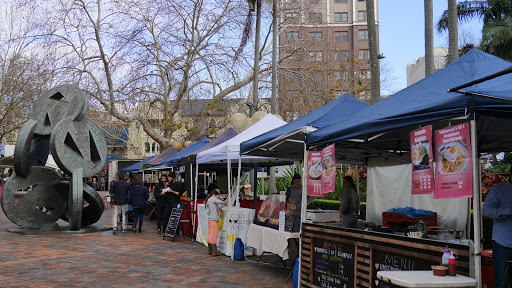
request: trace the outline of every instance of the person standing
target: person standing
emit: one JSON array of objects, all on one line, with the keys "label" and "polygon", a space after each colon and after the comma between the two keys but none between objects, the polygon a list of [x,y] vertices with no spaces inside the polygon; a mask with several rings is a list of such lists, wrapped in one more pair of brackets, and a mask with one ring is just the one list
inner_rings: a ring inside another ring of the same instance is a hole
[{"label": "person standing", "polygon": [[[165,232],[172,210],[178,206],[181,196],[184,191],[182,183],[176,181],[176,177],[175,172],[170,172],[168,176],[169,180],[169,185],[166,189],[162,190],[165,191],[167,203],[164,213],[164,218],[165,222],[162,225],[162,232]],[[178,230],[176,236],[179,235],[179,230]]]},{"label": "person standing", "polygon": [[167,203],[166,193],[163,190],[167,188],[168,184],[168,179],[166,174],[162,174],[159,180],[159,183],[156,184],[153,191],[155,198],[156,202],[157,224],[157,232],[161,237],[162,229],[161,231],[162,225],[162,219],[164,218],[164,214]]},{"label": "person standing", "polygon": [[142,231],[143,219],[147,201],[149,197],[149,192],[147,188],[143,185],[142,180],[138,178],[134,178],[134,185],[130,189],[129,199],[133,208],[134,217],[133,222],[133,228],[134,232],[137,232],[137,223],[138,225],[138,232],[141,233]]},{"label": "person standing", "polygon": [[112,193],[113,189],[112,191],[115,182],[117,182],[117,177],[114,176],[112,180],[110,181],[109,186],[109,191],[112,197]]},{"label": "person standing", "polygon": [[507,261],[512,261],[512,171],[510,171],[508,181],[503,183],[498,184],[492,187],[489,192],[483,205],[482,213],[484,217],[493,218],[492,247],[492,260],[494,268],[494,280],[495,288],[504,288],[509,287],[507,281],[512,281],[512,268],[507,269]]},{"label": "person standing", "polygon": [[99,191],[99,182],[98,184],[97,179],[98,178],[94,177],[92,179],[92,189],[93,187],[95,191]]},{"label": "person standing", "polygon": [[345,189],[342,197],[340,209],[342,216],[341,223],[342,227],[349,228],[356,228],[357,224],[357,216],[359,212],[360,206],[360,202],[358,193],[352,177],[350,176],[345,176],[343,179],[343,186]]},{"label": "person standing", "polygon": [[209,255],[216,256],[221,255],[217,250],[217,244],[216,246],[218,235],[218,222],[220,219],[220,211],[222,207],[227,204],[228,199],[223,201],[219,199],[219,189],[215,189],[210,192],[211,196],[207,201],[205,208],[207,209],[208,219],[208,235],[207,239],[208,245],[208,249],[207,254]]},{"label": "person standing", "polygon": [[295,205],[295,213],[293,227],[293,232],[300,232],[301,218],[302,195],[301,175],[297,174],[294,174],[291,185],[287,188],[286,195],[286,202]]},{"label": "person standing", "polygon": [[115,234],[117,233],[118,219],[118,214],[121,213],[122,232],[126,232],[127,226],[126,212],[128,204],[128,197],[130,189],[130,185],[127,181],[128,177],[125,173],[120,174],[119,181],[116,181],[113,187],[114,212],[113,217],[113,233]]}]

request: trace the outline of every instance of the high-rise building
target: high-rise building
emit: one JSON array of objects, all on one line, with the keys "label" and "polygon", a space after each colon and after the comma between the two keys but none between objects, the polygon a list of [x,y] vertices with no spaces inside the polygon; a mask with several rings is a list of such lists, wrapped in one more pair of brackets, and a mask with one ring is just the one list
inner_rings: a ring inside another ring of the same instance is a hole
[{"label": "high-rise building", "polygon": [[[425,78],[425,56],[414,59],[414,63],[407,64],[406,68],[407,70],[407,86],[410,86],[421,80]],[[434,47],[434,73],[444,68],[448,61],[448,48],[442,47]]]},{"label": "high-rise building", "polygon": [[[349,93],[361,100],[369,102],[370,98],[370,70],[366,2],[362,0],[282,0],[280,8],[281,24],[281,32],[279,37],[280,67],[279,94],[281,111],[292,105],[303,105],[310,110],[327,102],[342,93]],[[377,30],[378,32],[378,0],[374,0]],[[296,111],[297,116],[304,114]]]}]

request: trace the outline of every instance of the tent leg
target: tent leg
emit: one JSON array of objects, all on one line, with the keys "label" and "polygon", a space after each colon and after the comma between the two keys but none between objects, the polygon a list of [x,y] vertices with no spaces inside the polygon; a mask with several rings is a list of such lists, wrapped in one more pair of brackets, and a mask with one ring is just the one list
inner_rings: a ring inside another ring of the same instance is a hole
[{"label": "tent leg", "polygon": [[477,287],[482,287],[481,268],[481,243],[482,239],[481,234],[481,208],[482,210],[481,201],[481,191],[480,180],[481,176],[480,171],[479,158],[477,148],[477,129],[475,120],[471,120],[470,125],[471,141],[473,177],[473,206],[474,236],[474,243],[475,247],[474,256],[474,275],[477,282]]},{"label": "tent leg", "polygon": [[[257,168],[258,168],[257,164],[254,164],[253,169],[254,167],[254,174],[253,179],[254,183],[254,187],[252,187],[253,191],[254,199],[254,208],[256,211],[257,207],[257,202],[258,198],[257,191]],[[256,212],[258,212],[257,210]]]},{"label": "tent leg", "polygon": [[241,169],[241,155],[239,156],[238,169],[238,173],[237,178],[238,176],[237,183],[237,189],[236,196],[237,202],[236,207],[239,208],[240,208],[240,197],[239,195],[240,191],[240,187]]},{"label": "tent leg", "polygon": [[[307,171],[306,173],[307,161],[308,153],[306,144],[304,141],[304,149],[303,153],[304,153],[302,173],[302,179],[301,177],[302,185],[302,199],[301,216],[301,220],[300,235],[302,235],[302,223],[304,223],[306,219],[307,213],[307,184],[306,179]],[[298,254],[299,261],[298,266],[299,264],[298,275],[298,287],[301,287],[301,265],[302,241],[302,237],[300,237],[299,248],[299,256]]]}]

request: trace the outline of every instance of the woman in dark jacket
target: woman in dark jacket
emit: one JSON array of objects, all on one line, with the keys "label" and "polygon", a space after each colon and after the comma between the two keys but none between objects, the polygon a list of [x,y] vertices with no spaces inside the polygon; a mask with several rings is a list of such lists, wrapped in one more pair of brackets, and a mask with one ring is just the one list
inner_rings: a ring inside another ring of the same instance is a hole
[{"label": "woman in dark jacket", "polygon": [[130,202],[133,208],[134,215],[133,224],[133,228],[134,232],[138,232],[136,228],[138,222],[138,230],[140,234],[141,231],[146,203],[149,197],[149,193],[147,188],[143,184],[141,179],[135,178],[135,186],[130,187],[130,192],[129,196]]}]

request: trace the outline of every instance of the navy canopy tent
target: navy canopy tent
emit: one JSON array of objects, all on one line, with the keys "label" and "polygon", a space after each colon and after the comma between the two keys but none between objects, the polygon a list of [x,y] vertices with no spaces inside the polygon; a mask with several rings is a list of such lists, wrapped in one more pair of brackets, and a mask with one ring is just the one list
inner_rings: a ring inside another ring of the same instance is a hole
[{"label": "navy canopy tent", "polygon": [[[510,148],[507,142],[502,141],[511,136],[508,127],[512,126],[512,107],[511,102],[512,94],[502,95],[505,99],[496,99],[458,93],[449,93],[448,89],[483,77],[512,66],[511,63],[492,55],[473,49],[438,72],[351,116],[349,120],[336,123],[308,134],[306,142],[311,146],[326,143],[336,143],[337,158],[347,158],[362,160],[373,157],[388,157],[392,155],[399,156],[409,149],[409,132],[420,125],[431,124],[437,129],[473,119],[477,120],[478,138],[480,152],[491,152],[506,151]],[[358,151],[359,155],[354,155],[354,151]],[[512,82],[509,76],[508,83]],[[405,157],[408,161],[411,157]]]},{"label": "navy canopy tent", "polygon": [[149,169],[164,169],[170,167],[177,167],[178,165],[178,160],[183,157],[185,157],[208,144],[210,141],[208,138],[204,137],[194,143],[189,145],[182,150],[175,154],[158,165],[153,166]]},{"label": "navy canopy tent", "polygon": [[163,163],[163,162],[171,157],[178,152],[177,150],[171,147],[170,147],[158,155],[156,156],[151,160],[143,164],[142,165],[143,170],[145,170],[151,167],[159,165]]},{"label": "navy canopy tent", "polygon": [[187,164],[196,164],[197,154],[200,152],[207,150],[224,142],[239,134],[233,128],[229,128],[229,129],[219,136],[207,144],[205,145],[188,155],[183,156],[182,158],[178,160],[178,164],[179,166]]},{"label": "navy canopy tent", "polygon": [[273,156],[283,158],[298,160],[302,160],[304,147],[305,135],[319,128],[325,127],[331,124],[342,121],[348,118],[353,114],[367,107],[368,105],[358,100],[349,94],[344,94],[330,102],[303,116],[282,126],[251,139],[241,143],[240,154],[247,154],[259,156]]},{"label": "navy canopy tent", "polygon": [[139,166],[155,158],[155,156],[152,156],[148,158],[134,164],[129,166],[122,169],[121,168],[121,172],[128,173],[142,173],[143,171],[142,166]]}]

